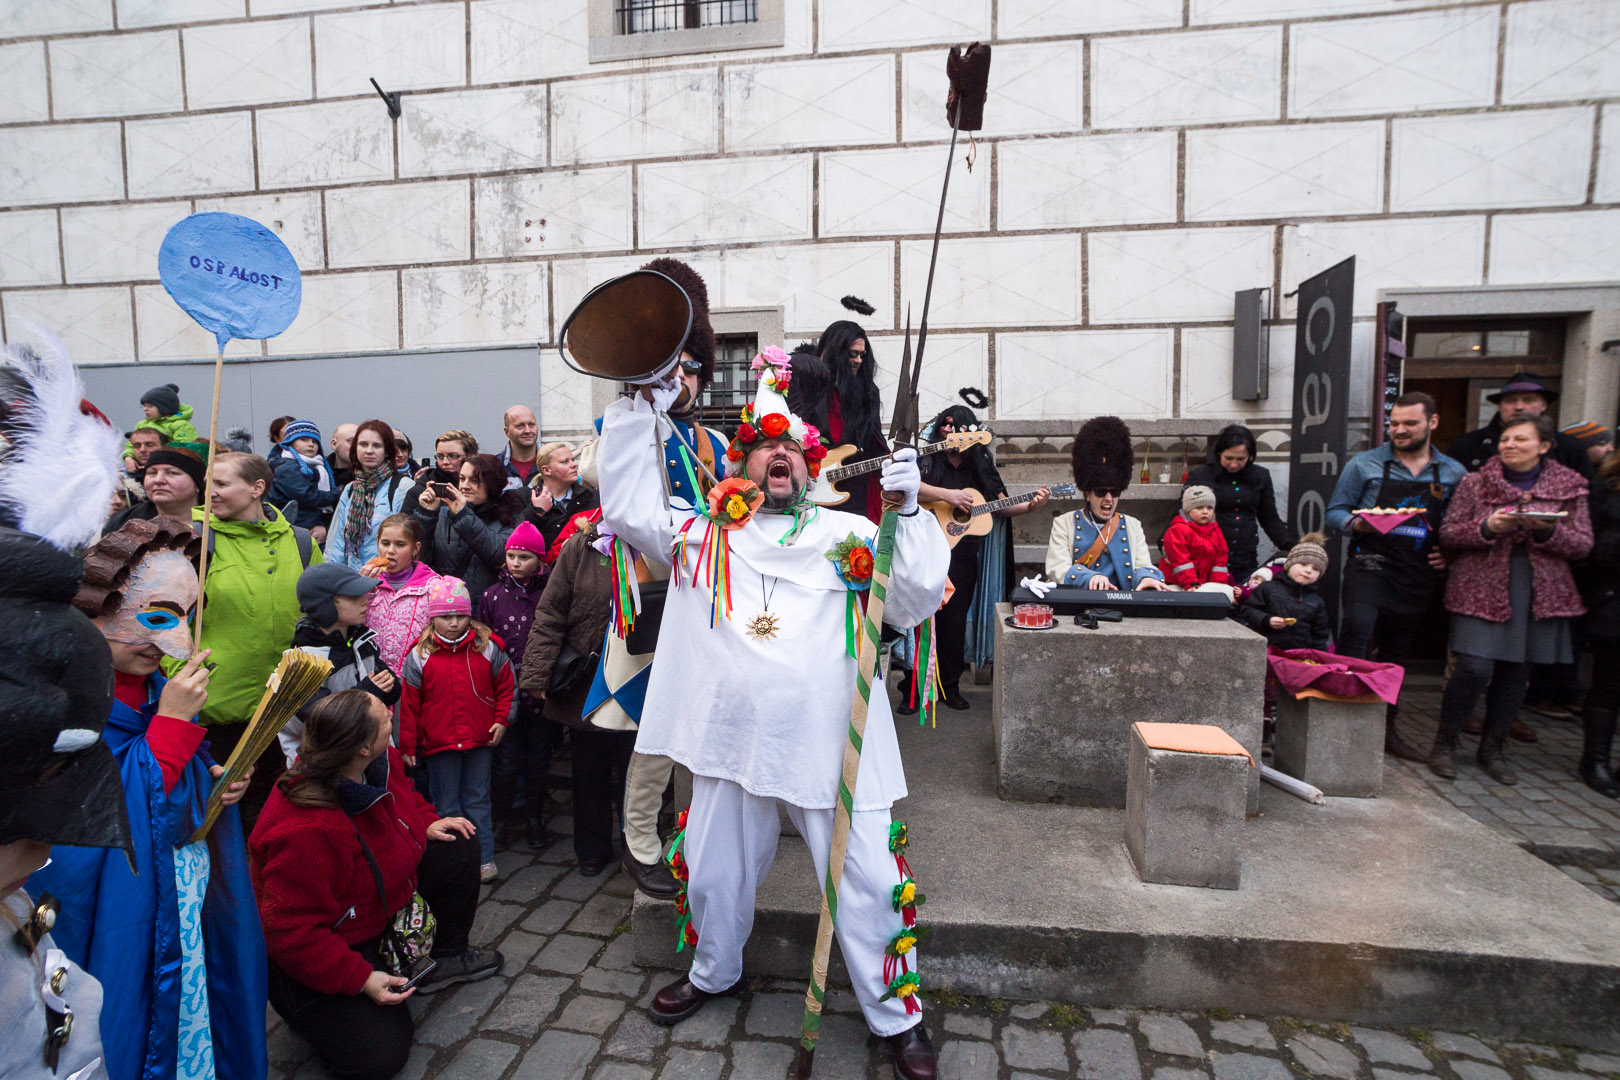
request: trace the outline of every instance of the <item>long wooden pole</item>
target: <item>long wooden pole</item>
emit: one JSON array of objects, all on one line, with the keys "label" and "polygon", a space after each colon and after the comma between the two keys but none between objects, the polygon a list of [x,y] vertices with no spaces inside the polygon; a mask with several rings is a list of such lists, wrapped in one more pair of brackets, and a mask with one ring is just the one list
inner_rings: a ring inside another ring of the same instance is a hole
[{"label": "long wooden pole", "polygon": [[199,584],[197,606],[194,624],[194,651],[200,651],[202,638],[207,575],[209,566],[210,543],[211,494],[214,480],[214,448],[216,444],[218,416],[223,368],[223,345],[217,353],[214,371],[208,443],[206,447],[205,480],[201,537],[201,551],[199,567]]}]

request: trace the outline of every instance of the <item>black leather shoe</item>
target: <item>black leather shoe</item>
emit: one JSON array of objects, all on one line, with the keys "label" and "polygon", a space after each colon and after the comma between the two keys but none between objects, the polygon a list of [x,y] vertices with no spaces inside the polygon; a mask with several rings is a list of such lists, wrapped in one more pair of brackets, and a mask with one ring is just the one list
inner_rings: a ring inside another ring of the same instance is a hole
[{"label": "black leather shoe", "polygon": [[534,852],[542,852],[548,847],[548,832],[543,818],[529,818],[527,823],[525,840],[529,849]]},{"label": "black leather shoe", "polygon": [[663,900],[673,899],[679,894],[680,884],[662,860],[652,864],[642,864],[626,849],[621,856],[621,865],[642,893],[654,899]]},{"label": "black leather shoe", "polygon": [[578,861],[578,869],[582,877],[592,878],[601,874],[606,867],[608,859],[586,859]]},{"label": "black leather shoe", "polygon": [[965,711],[969,709],[970,705],[966,699],[959,693],[945,696],[941,701],[945,706],[956,711]]},{"label": "black leather shoe", "polygon": [[740,985],[741,980],[726,991],[714,994],[704,991],[692,984],[689,977],[684,977],[657,992],[648,1010],[649,1018],[655,1023],[667,1026],[675,1024],[695,1013],[712,998],[733,995]]},{"label": "black leather shoe", "polygon": [[897,1080],[935,1080],[937,1073],[937,1061],[935,1051],[923,1024],[920,1022],[911,1028],[886,1039],[893,1055],[893,1072]]}]

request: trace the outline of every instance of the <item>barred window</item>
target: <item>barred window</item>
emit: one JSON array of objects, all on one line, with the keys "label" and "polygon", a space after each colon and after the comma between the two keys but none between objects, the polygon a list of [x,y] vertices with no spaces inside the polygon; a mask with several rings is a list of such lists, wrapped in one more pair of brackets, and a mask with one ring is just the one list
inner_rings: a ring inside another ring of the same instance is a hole
[{"label": "barred window", "polygon": [[701,402],[699,415],[702,424],[725,431],[729,435],[735,430],[741,408],[752,401],[758,384],[757,377],[749,370],[752,359],[760,351],[758,334],[717,334],[714,376]]},{"label": "barred window", "polygon": [[633,34],[698,28],[756,22],[759,18],[758,0],[615,0],[615,32],[619,34]]}]

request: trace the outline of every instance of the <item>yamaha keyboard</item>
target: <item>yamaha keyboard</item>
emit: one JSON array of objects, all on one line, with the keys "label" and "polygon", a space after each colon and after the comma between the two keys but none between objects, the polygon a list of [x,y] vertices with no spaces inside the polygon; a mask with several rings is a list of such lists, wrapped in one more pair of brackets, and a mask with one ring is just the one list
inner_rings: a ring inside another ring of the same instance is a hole
[{"label": "yamaha keyboard", "polygon": [[1193,619],[1218,619],[1226,617],[1233,607],[1223,594],[1209,592],[1131,591],[1096,590],[1079,586],[1057,585],[1041,599],[1023,586],[1014,587],[1006,597],[1011,604],[1039,603],[1051,607],[1055,615],[1071,615],[1083,612],[1120,611],[1124,616]]}]

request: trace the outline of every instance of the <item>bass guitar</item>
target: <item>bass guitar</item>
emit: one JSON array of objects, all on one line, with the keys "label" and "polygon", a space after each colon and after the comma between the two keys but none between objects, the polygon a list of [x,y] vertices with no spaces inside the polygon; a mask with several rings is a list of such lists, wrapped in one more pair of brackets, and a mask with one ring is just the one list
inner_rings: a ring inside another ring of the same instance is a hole
[{"label": "bass guitar", "polygon": [[[807,496],[810,501],[822,506],[838,506],[849,500],[849,494],[836,489],[833,485],[845,479],[879,470],[889,458],[885,456],[845,465],[839,464],[859,451],[853,444],[843,444],[829,450],[823,461],[820,475],[810,483]],[[960,453],[975,445],[988,445],[994,436],[990,431],[982,429],[948,434],[942,440],[916,447],[918,458],[945,451]]]},{"label": "bass guitar", "polygon": [[[974,488],[962,489],[972,498],[973,506],[963,509],[943,501],[929,500],[921,504],[936,515],[949,545],[954,548],[964,536],[982,536],[988,534],[994,525],[990,515],[997,510],[1033,501],[1039,491],[1034,491],[993,501],[986,501],[983,495]],[[1049,492],[1051,498],[1075,498],[1077,493],[1072,482],[1051,486]]]}]

